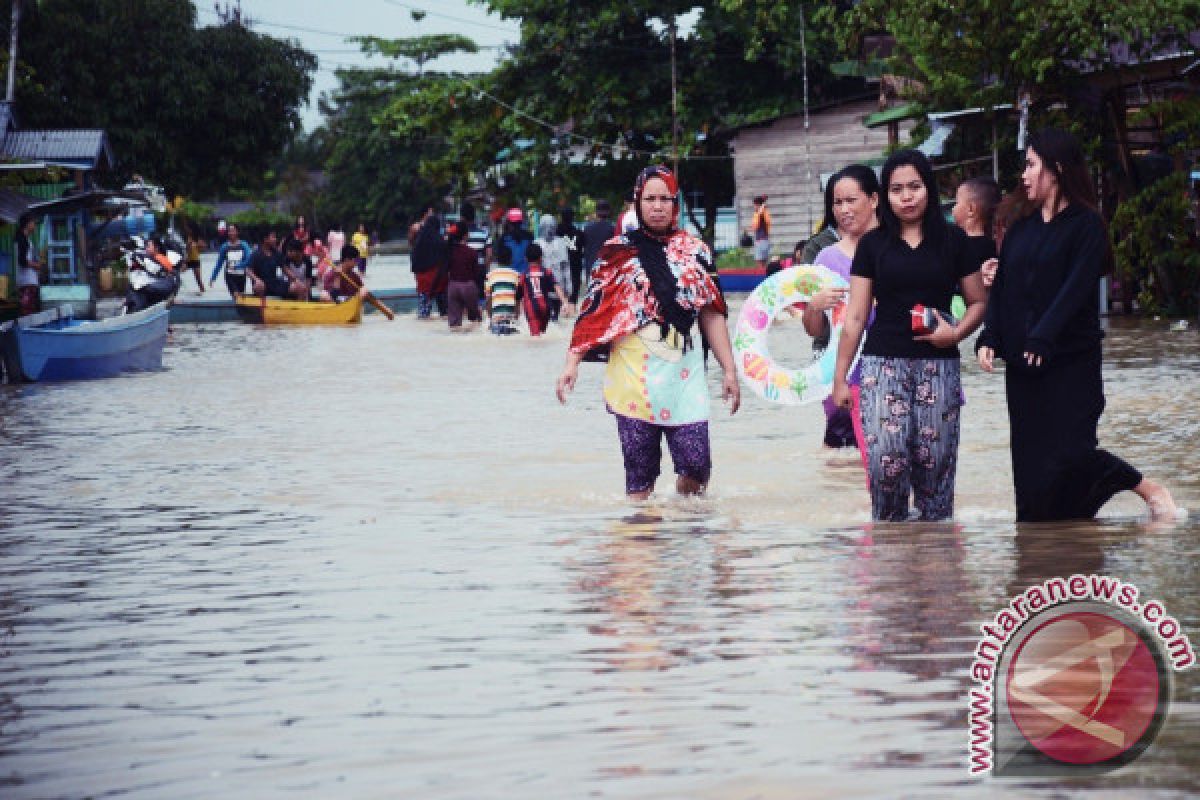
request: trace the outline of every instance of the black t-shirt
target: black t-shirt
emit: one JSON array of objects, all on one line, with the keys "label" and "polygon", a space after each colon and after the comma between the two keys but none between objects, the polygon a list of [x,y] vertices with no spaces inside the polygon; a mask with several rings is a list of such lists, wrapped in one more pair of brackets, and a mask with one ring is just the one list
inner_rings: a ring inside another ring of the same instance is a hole
[{"label": "black t-shirt", "polygon": [[557,231],[557,234],[564,237],[568,240],[568,251],[569,263],[573,271],[582,267],[585,245],[586,247],[583,231],[572,224],[563,227]]},{"label": "black t-shirt", "polygon": [[254,251],[247,268],[261,280],[269,284],[273,283],[278,279],[283,262],[283,253],[277,250],[268,254],[260,247]]},{"label": "black t-shirt", "polygon": [[959,358],[958,348],[939,348],[929,343],[913,339],[911,309],[917,304],[949,313],[952,298],[962,278],[979,270],[980,264],[974,260],[964,232],[948,226],[945,239],[925,237],[915,249],[880,227],[868,233],[858,243],[850,274],[872,280],[876,316],[868,332],[863,351],[865,355],[907,358]]},{"label": "black t-shirt", "polygon": [[985,235],[979,236],[966,236],[968,251],[971,261],[981,267],[984,261],[997,257],[997,251],[994,239],[991,236]]}]

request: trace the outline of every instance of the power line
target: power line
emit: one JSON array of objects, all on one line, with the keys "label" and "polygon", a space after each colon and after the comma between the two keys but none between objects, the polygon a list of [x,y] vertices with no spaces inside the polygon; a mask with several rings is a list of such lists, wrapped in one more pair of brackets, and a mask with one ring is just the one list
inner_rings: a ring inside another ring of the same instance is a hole
[{"label": "power line", "polygon": [[[350,33],[340,32],[276,22],[247,14],[244,22],[249,26],[259,25],[318,35],[335,37],[344,39],[359,38],[376,34]],[[426,13],[465,23],[470,23],[470,21],[456,18],[434,12],[426,12]],[[217,19],[222,19],[216,12],[198,8],[198,12]],[[515,35],[519,34],[519,31],[483,25],[486,27]],[[494,45],[477,45],[482,48],[499,48],[504,47],[505,43]],[[398,5],[405,5],[400,3],[394,3]]]},{"label": "power line", "polygon": [[465,24],[474,25],[515,35],[519,35],[520,31],[483,22],[454,16],[431,10],[397,0],[383,0],[388,4],[404,8],[413,11],[417,11],[429,15]]},{"label": "power line", "polygon": [[[480,96],[487,98],[497,105],[559,136],[576,140],[580,143],[615,154],[619,151],[648,157],[663,155],[663,150],[641,150],[626,146],[607,143],[596,139],[571,132],[562,131],[561,127],[523,111],[510,104],[463,78],[457,79]],[[685,161],[730,160],[733,156],[710,156],[680,155],[680,159]]]}]

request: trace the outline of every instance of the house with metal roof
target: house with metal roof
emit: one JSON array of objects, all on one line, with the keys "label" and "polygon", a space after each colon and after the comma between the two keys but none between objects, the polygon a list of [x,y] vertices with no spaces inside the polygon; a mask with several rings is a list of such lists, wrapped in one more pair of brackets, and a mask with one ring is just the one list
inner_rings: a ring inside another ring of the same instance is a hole
[{"label": "house with metal roof", "polygon": [[43,171],[52,168],[65,169],[73,174],[69,183],[24,187],[26,191],[0,190],[0,222],[11,223],[0,227],[0,277],[15,278],[11,242],[15,225],[22,216],[30,214],[42,220],[36,239],[47,266],[42,293],[43,303],[71,302],[80,315],[89,314],[94,302],[88,266],[89,252],[82,231],[95,221],[97,212],[103,217],[114,193],[94,191],[92,176],[95,171],[107,171],[114,166],[114,156],[105,131],[100,129],[19,129],[11,103],[0,101],[0,170]]},{"label": "house with metal roof", "polygon": [[22,130],[18,126],[11,104],[0,101],[0,163],[0,169],[41,169],[57,167],[73,171],[77,188],[90,188],[90,176],[94,171],[111,169],[116,162],[105,131],[101,129],[44,129]]}]

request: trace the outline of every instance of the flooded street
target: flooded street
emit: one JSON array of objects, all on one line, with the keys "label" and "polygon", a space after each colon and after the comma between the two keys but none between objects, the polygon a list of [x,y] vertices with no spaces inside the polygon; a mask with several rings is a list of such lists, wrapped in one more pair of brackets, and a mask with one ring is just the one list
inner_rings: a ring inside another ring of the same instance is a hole
[{"label": "flooded street", "polygon": [[1165,530],[1148,525],[1132,493],[1114,500],[1094,523],[1015,526],[1002,379],[964,359],[965,406],[955,525],[872,525],[858,455],[821,450],[821,407],[774,407],[744,392],[744,409],[732,418],[714,405],[712,490],[701,501],[672,498],[668,458],[657,496],[641,506],[627,504],[614,421],[602,410],[600,365],[585,364],[568,407],[552,396],[569,332],[561,325],[542,338],[451,335],[442,321],[372,315],[353,328],[264,329],[234,323],[175,327],[159,372],[86,383],[0,386],[0,798],[352,797],[356,798],[986,796],[1180,796],[1200,791],[1198,671],[1177,674],[1169,719],[1150,752],[1114,776],[1066,781],[979,781],[966,774],[968,668],[982,624],[1030,583],[1078,571],[1114,575],[1155,596],[1199,643],[1198,556],[1200,331],[1172,332],[1167,322],[1114,322],[1106,345],[1107,410],[1100,441],[1170,489],[1193,517]]}]

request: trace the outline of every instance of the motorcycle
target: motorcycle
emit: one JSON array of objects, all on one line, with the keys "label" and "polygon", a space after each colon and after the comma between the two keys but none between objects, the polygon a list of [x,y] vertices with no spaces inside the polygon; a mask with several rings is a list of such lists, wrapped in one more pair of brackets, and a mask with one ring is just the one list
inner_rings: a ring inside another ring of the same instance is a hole
[{"label": "motorcycle", "polygon": [[181,283],[178,268],[184,257],[184,248],[177,238],[168,237],[163,243],[163,250],[170,267],[163,265],[146,249],[146,240],[140,236],[135,236],[121,243],[121,259],[126,267],[129,284],[123,313],[135,313],[159,302],[170,301],[178,291]]}]

